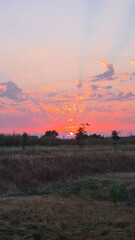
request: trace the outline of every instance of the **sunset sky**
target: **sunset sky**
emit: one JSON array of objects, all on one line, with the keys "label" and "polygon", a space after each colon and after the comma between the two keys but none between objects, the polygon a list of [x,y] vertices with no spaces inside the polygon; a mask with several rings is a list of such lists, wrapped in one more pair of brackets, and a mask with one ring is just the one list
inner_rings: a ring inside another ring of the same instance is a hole
[{"label": "sunset sky", "polygon": [[13,129],[17,133],[22,133],[25,131],[30,134],[43,133],[47,130],[52,130],[54,129],[64,135],[76,132],[81,123],[89,122],[90,126],[86,130],[91,133],[111,134],[112,130],[117,129],[123,135],[135,134],[135,0],[21,0],[1,0],[0,3],[0,105],[0,133],[12,133]]}]

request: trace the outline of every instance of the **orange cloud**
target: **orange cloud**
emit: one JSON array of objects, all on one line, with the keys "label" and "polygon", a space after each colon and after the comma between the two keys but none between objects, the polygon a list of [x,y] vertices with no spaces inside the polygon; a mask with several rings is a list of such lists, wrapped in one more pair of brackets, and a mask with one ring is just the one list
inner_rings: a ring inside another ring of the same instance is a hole
[{"label": "orange cloud", "polygon": [[129,76],[128,73],[124,73],[126,74],[120,75],[121,80],[122,79],[128,79]]},{"label": "orange cloud", "polygon": [[130,61],[128,62],[135,66],[135,61]]},{"label": "orange cloud", "polygon": [[0,89],[5,90],[6,90],[6,86],[2,85],[0,85]]},{"label": "orange cloud", "polygon": [[106,60],[104,60],[101,62],[104,67],[108,69],[108,66],[111,64]]},{"label": "orange cloud", "polygon": [[129,92],[130,91],[134,92],[135,94],[135,86],[128,86],[124,87],[122,86],[118,86],[120,87],[116,87],[125,93]]},{"label": "orange cloud", "polygon": [[45,90],[49,90],[53,88],[52,86],[43,86],[42,89]]}]

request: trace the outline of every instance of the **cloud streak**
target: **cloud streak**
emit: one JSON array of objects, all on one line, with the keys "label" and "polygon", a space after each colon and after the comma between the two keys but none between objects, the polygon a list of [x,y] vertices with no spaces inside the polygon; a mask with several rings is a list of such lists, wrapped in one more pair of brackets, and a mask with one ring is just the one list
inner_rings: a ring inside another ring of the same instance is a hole
[{"label": "cloud streak", "polygon": [[108,98],[107,101],[120,101],[118,102],[124,101],[128,101],[135,100],[135,94],[132,92],[130,91],[126,93],[124,92],[119,92],[119,94],[118,95],[114,95],[112,98]]},{"label": "cloud streak", "polygon": [[105,86],[103,86],[92,84],[91,87],[93,91],[95,91],[100,88],[100,89],[104,89],[108,90],[112,89],[112,86],[111,85]]},{"label": "cloud streak", "polygon": [[98,82],[104,80],[114,80],[113,75],[114,77],[115,72],[114,69],[113,64],[109,63],[107,60],[103,61],[102,60],[102,65],[108,70],[103,73],[95,76],[94,77],[92,80],[94,82]]}]

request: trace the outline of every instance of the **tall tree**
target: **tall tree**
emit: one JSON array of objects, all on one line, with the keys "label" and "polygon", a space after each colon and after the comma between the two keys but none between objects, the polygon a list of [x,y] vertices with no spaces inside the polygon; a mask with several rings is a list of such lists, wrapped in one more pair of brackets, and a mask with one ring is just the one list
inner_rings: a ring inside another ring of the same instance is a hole
[{"label": "tall tree", "polygon": [[[75,135],[76,140],[80,140],[88,138],[87,131],[86,133],[85,126],[86,128],[85,124],[81,123],[82,127],[80,127]],[[88,125],[90,124],[86,123],[87,126],[90,126]]]},{"label": "tall tree", "polygon": [[121,133],[115,130],[113,130],[112,133],[112,139],[115,140],[119,140],[120,138],[119,136],[120,134]]},{"label": "tall tree", "polygon": [[28,135],[25,131],[22,136],[23,138],[22,148],[25,149],[26,144],[26,140]]}]

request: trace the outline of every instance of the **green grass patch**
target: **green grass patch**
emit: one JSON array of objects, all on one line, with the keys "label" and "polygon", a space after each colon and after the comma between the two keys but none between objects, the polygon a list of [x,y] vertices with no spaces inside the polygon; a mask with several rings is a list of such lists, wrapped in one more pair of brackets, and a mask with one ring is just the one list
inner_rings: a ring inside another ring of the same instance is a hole
[{"label": "green grass patch", "polygon": [[126,189],[124,185],[114,185],[110,187],[109,190],[109,196],[110,200],[114,202],[123,201],[125,197],[126,191]]}]

